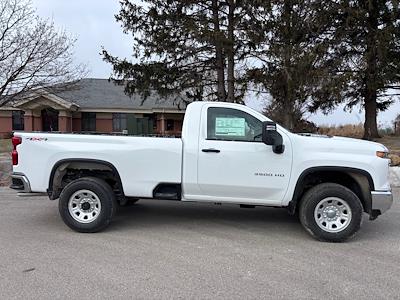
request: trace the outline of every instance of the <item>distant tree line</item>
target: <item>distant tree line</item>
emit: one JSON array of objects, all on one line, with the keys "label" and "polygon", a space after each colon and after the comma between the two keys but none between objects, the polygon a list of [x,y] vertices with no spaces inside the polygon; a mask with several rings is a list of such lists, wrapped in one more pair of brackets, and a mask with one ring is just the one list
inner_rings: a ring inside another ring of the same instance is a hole
[{"label": "distant tree line", "polygon": [[365,109],[364,139],[378,138],[377,113],[386,109],[400,94],[400,5],[398,0],[209,0],[149,0],[139,3],[127,0],[121,0],[121,9],[116,18],[126,34],[132,34],[134,61],[114,56],[103,48],[103,59],[113,65],[113,79],[124,85],[127,94],[140,93],[144,100],[154,91],[162,95],[175,96],[177,101],[200,101],[205,100],[235,102],[240,103],[249,94],[269,95],[273,99],[265,110],[269,115],[289,129],[294,129],[302,122],[305,113],[320,110],[327,113],[343,102],[349,110],[360,103]]}]

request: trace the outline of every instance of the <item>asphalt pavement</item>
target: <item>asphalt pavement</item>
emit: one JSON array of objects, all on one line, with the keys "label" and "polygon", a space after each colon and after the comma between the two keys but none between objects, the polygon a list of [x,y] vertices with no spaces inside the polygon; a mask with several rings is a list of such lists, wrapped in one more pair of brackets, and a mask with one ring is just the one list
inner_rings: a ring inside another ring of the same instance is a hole
[{"label": "asphalt pavement", "polygon": [[42,197],[17,197],[15,192],[7,188],[0,188],[0,299],[223,299],[400,299],[400,188],[395,188],[395,204],[389,212],[374,221],[369,221],[367,215],[359,234],[349,242],[340,244],[324,243],[313,240],[303,229],[295,217],[289,216],[284,209],[263,208],[247,209],[232,205],[197,204],[166,201],[142,200],[132,207],[126,207],[118,213],[110,227],[104,232],[93,234],[80,234],[72,231],[64,225],[58,214],[58,202]]}]

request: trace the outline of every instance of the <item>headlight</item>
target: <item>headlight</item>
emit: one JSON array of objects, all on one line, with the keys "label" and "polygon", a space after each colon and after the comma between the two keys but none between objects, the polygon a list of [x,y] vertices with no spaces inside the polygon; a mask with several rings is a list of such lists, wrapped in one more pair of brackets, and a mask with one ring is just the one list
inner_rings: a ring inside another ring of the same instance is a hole
[{"label": "headlight", "polygon": [[376,151],[376,156],[380,157],[381,158],[389,159],[388,152],[382,151]]}]

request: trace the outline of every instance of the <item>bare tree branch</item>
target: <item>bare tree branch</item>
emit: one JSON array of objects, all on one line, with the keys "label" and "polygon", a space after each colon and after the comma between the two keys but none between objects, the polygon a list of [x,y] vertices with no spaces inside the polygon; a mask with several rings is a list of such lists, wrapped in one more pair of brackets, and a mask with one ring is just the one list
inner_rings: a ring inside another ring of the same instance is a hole
[{"label": "bare tree branch", "polygon": [[75,41],[65,31],[61,31],[56,28],[52,20],[43,20],[36,16],[30,0],[3,0],[0,4],[0,107],[17,100],[29,96],[33,90],[46,88],[50,92],[54,89],[60,90],[65,89],[86,75],[86,66],[73,64],[73,48]]}]

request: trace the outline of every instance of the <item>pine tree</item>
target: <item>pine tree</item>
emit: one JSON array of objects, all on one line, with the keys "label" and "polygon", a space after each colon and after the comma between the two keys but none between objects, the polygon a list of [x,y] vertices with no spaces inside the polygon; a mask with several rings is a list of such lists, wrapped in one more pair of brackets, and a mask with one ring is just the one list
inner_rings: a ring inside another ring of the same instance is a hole
[{"label": "pine tree", "polygon": [[139,62],[133,62],[113,56],[103,49],[104,60],[112,64],[116,81],[125,84],[125,90],[127,94],[140,93],[145,98],[155,91],[161,95],[173,95],[179,100],[186,99],[190,101],[207,100],[213,100],[233,102],[241,102],[246,88],[246,84],[240,85],[240,66],[252,49],[245,39],[246,35],[241,32],[249,29],[249,12],[256,9],[256,1],[249,1],[231,0],[227,1],[213,0],[204,1],[186,0],[148,0],[141,4],[135,4],[127,0],[122,0],[121,9],[116,18],[121,23],[125,33],[131,33],[133,37],[133,55]]},{"label": "pine tree", "polygon": [[[340,60],[340,64],[332,75],[343,84],[342,101],[346,102],[347,107],[351,108],[358,104],[362,104],[365,110],[364,139],[378,138],[377,113],[387,109],[399,94],[390,90],[400,90],[400,10],[399,1],[373,0],[337,0],[336,18],[337,22],[335,32],[335,41],[336,45],[335,54]],[[322,100],[313,102],[313,108],[332,109],[338,102],[327,102]]]},{"label": "pine tree", "polygon": [[287,128],[293,130],[307,111],[313,98],[323,99],[331,103],[337,101],[338,94],[337,87],[331,85],[328,79],[328,73],[336,64],[330,53],[333,38],[332,31],[335,22],[331,17],[332,6],[331,1],[297,0],[271,0],[265,2],[263,8],[255,18],[258,22],[253,37],[255,44],[258,44],[256,58],[258,62],[258,66],[248,71],[249,79],[262,91],[266,91],[272,96],[272,101],[265,111],[275,116],[277,122],[281,123]]}]

